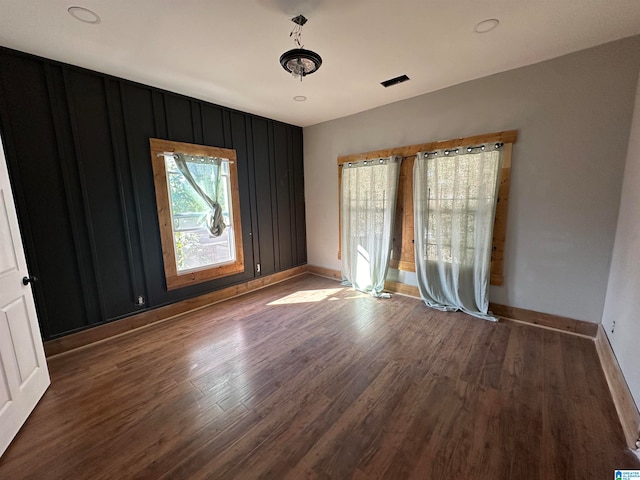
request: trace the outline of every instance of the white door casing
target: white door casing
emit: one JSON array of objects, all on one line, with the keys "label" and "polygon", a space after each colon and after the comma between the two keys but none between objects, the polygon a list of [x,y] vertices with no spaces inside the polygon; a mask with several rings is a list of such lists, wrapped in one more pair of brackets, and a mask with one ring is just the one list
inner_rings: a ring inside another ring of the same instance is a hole
[{"label": "white door casing", "polygon": [[23,284],[23,277],[29,277],[3,148],[0,140],[0,384],[0,456],[3,454],[42,396],[50,383],[31,286]]}]

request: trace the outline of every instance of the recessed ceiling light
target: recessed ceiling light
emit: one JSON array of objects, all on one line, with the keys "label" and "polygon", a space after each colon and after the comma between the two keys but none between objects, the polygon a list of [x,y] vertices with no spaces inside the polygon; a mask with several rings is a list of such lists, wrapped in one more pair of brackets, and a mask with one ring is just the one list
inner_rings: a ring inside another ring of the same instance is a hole
[{"label": "recessed ceiling light", "polygon": [[495,19],[487,19],[482,21],[475,25],[474,30],[475,33],[487,33],[491,31],[496,28],[500,24],[499,20],[494,18]]},{"label": "recessed ceiling light", "polygon": [[298,102],[302,102],[307,100],[307,97],[305,96],[300,95],[298,96],[294,96],[293,99],[294,100]]},{"label": "recessed ceiling light", "polygon": [[100,17],[94,12],[86,8],[77,6],[72,6],[68,8],[68,13],[76,19],[82,22],[92,24],[99,24],[101,21]]}]

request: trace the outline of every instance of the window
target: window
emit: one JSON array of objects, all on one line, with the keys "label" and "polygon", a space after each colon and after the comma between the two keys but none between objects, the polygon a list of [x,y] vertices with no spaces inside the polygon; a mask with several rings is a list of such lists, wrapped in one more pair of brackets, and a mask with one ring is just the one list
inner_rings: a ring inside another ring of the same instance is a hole
[{"label": "window", "polygon": [[392,157],[375,160],[344,164],[342,168],[341,203],[342,258],[342,275],[355,289],[367,292],[377,297],[383,297],[384,283],[389,263],[399,175],[401,159]]},{"label": "window", "polygon": [[244,272],[237,176],[236,154],[234,150],[154,139],[150,139],[150,144],[166,281],[169,290],[237,273]]},{"label": "window", "polygon": [[414,164],[415,264],[417,284],[420,295],[427,305],[440,310],[461,310],[471,315],[488,320],[497,320],[489,311],[489,295],[490,267],[494,221],[503,143],[472,145],[461,148],[421,152],[416,156]]},{"label": "window", "polygon": [[[465,145],[473,145],[499,142],[504,144],[498,192],[498,202],[496,207],[491,260],[490,281],[492,285],[502,285],[504,281],[503,273],[507,212],[509,194],[512,146],[517,140],[517,130],[513,130],[442,141],[430,142],[363,153],[353,154],[338,157],[338,181],[340,186],[342,179],[342,164],[372,159],[391,155],[403,157],[400,173],[390,268],[406,271],[415,271],[413,183],[414,159],[417,152],[459,147]],[[339,244],[338,258],[341,258],[341,245]]]},{"label": "window", "polygon": [[458,153],[458,149],[450,155],[435,152],[421,155],[417,162],[422,162],[414,172],[414,185],[419,189],[425,191],[426,195],[420,196],[422,204],[414,203],[414,211],[420,213],[424,230],[424,237],[420,243],[423,247],[422,257],[426,261],[438,261],[463,265],[473,265],[476,261],[476,250],[482,245],[477,235],[491,234],[501,159],[500,151],[497,147],[488,151],[478,149],[471,152]]}]

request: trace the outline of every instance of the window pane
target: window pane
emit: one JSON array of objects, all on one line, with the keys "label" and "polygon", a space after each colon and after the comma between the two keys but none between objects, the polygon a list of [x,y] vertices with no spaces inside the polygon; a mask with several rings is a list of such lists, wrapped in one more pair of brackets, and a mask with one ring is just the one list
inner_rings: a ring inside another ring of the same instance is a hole
[{"label": "window pane", "polygon": [[[226,225],[232,225],[232,217],[230,197],[229,190],[229,177],[224,174],[221,178],[221,186],[220,195],[218,200],[221,206],[224,219]],[[227,162],[224,163],[227,164]]]},{"label": "window pane", "polygon": [[441,261],[447,263],[472,264],[474,260],[476,231],[477,223],[483,224],[489,221],[493,215],[495,187],[500,162],[499,152],[493,153],[473,154],[448,157],[428,158],[426,166],[426,179],[427,195],[424,240],[422,253],[426,261]]},{"label": "window pane", "polygon": [[171,206],[171,209],[174,214],[181,214],[197,212],[207,212],[208,208],[206,204],[197,194],[181,173],[176,168],[170,170],[167,164],[167,174]]},{"label": "window pane", "polygon": [[233,231],[232,226],[224,229],[222,236],[214,237],[205,229],[201,229],[183,232],[174,232],[174,239],[177,264],[177,268],[179,272],[190,270],[202,269],[216,264],[220,264],[235,261],[235,249],[233,243]]},{"label": "window pane", "polygon": [[[222,235],[218,237],[212,236],[207,228],[207,221],[211,211],[208,204],[196,191],[177,167],[173,156],[167,154],[165,161],[170,200],[175,254],[178,272],[201,269],[235,261],[235,251],[230,196],[228,168],[228,162],[224,161],[219,164],[204,162],[200,163],[188,162],[188,169],[199,187],[213,200],[217,200],[221,207],[226,227]],[[223,173],[228,173],[218,176],[218,169]]]}]

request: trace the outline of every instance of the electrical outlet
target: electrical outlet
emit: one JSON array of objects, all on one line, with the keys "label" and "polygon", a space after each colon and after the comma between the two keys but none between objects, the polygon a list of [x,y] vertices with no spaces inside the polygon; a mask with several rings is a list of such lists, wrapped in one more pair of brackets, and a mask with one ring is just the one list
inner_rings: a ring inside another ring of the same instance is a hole
[{"label": "electrical outlet", "polygon": [[617,322],[613,321],[612,324],[611,329],[611,333],[614,333],[615,327],[615,323]]},{"label": "electrical outlet", "polygon": [[262,264],[258,263],[256,265],[256,272],[259,273],[261,272],[261,265]]},{"label": "electrical outlet", "polygon": [[138,296],[136,300],[136,305],[141,306],[145,304],[145,300],[143,296]]}]

